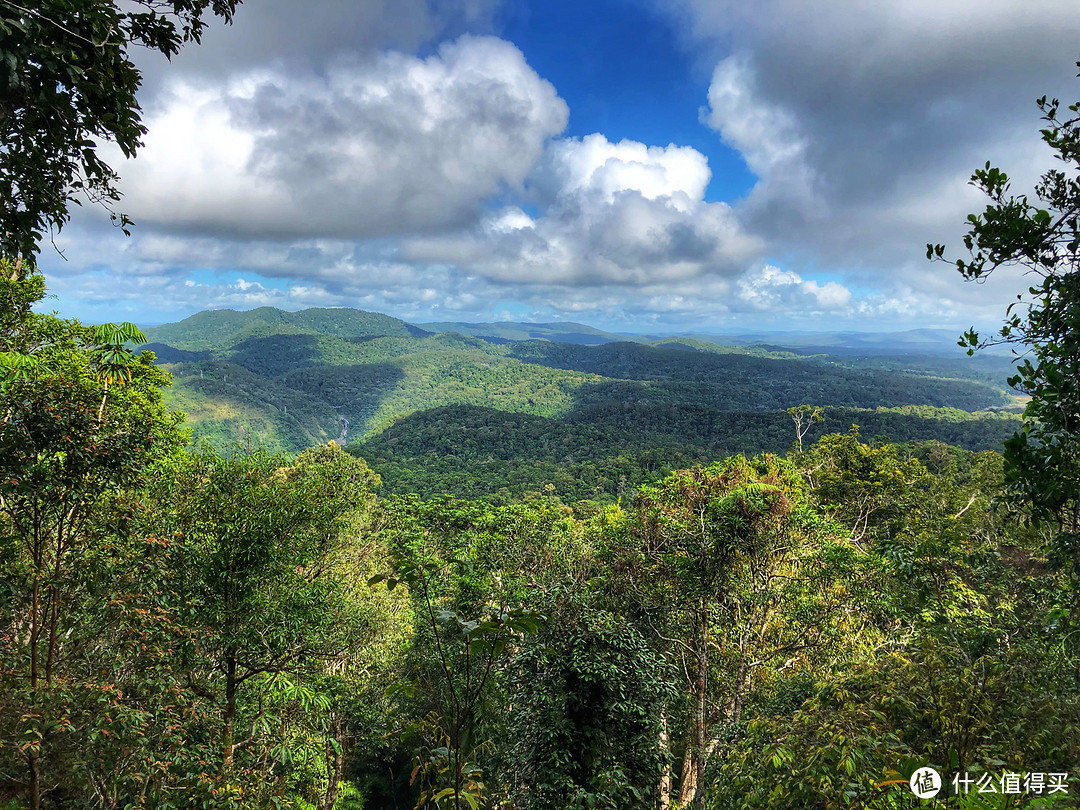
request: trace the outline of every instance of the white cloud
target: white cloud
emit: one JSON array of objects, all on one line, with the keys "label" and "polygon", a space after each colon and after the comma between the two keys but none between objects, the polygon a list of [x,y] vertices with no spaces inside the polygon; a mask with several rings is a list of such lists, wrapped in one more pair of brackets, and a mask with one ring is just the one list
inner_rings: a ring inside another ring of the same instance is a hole
[{"label": "white cloud", "polygon": [[486,201],[507,188],[519,187],[542,154],[546,140],[564,129],[569,112],[550,84],[537,76],[514,45],[495,38],[466,36],[442,46],[426,60],[389,51],[373,61],[337,61],[322,75],[289,76],[264,69],[212,84],[178,80],[147,117],[149,134],[139,157],[122,168],[125,210],[137,211],[139,221],[173,229],[248,236],[298,237],[324,235],[365,238],[464,226],[475,220]]},{"label": "white cloud", "polygon": [[760,242],[744,233],[728,204],[703,201],[711,173],[705,157],[692,148],[673,145],[659,147],[626,140],[613,144],[598,133],[579,139],[555,141],[528,182],[547,202],[542,216],[533,219],[514,206],[496,212],[468,234],[409,240],[403,244],[402,257],[412,262],[449,262],[459,264],[490,280],[526,284],[624,284],[630,286],[716,274],[733,275],[760,250]]},{"label": "white cloud", "polygon": [[807,142],[795,115],[782,104],[768,101],[758,87],[756,74],[745,55],[724,58],[715,68],[708,93],[709,108],[701,114],[706,123],[719,132],[725,142],[740,152],[748,166],[760,179],[742,206],[752,213],[765,212],[763,220],[773,217],[771,209],[779,208],[795,213],[805,221],[821,221],[825,209],[816,189],[817,179],[807,157]]},{"label": "white cloud", "polygon": [[[993,323],[1000,316],[999,300],[1009,289],[1009,279],[995,276],[985,284],[953,289],[947,275],[928,265],[906,269],[903,274],[883,274],[877,285],[857,290],[845,282],[819,280],[773,265],[755,265],[751,271],[677,276],[659,273],[634,285],[603,278],[579,283],[523,277],[510,281],[486,276],[475,268],[381,257],[352,241],[323,239],[295,242],[189,239],[146,232],[126,242],[112,233],[95,236],[64,229],[63,238],[80,244],[93,263],[46,268],[51,291],[58,294],[64,310],[92,320],[176,321],[191,312],[214,307],[247,308],[266,305],[292,309],[314,306],[349,306],[384,312],[412,321],[521,319],[542,320],[574,319],[625,331],[702,329],[743,330],[782,319],[789,328],[816,328],[825,314],[833,326],[891,328],[914,321],[940,325]],[[523,224],[527,217],[520,211],[506,216]]]},{"label": "white cloud", "polygon": [[775,171],[779,167],[798,165],[803,160],[806,143],[799,131],[798,123],[790,111],[777,104],[772,104],[762,98],[746,55],[728,57],[720,62],[714,70],[708,93],[709,108],[704,120],[723,136],[724,140],[740,152],[751,169],[760,177]]},{"label": "white cloud", "polygon": [[[62,234],[73,264],[49,263],[50,284],[67,299],[131,304],[155,300],[179,313],[208,306],[359,306],[417,320],[488,319],[525,312],[626,326],[729,327],[782,317],[811,328],[822,316],[854,328],[997,321],[1017,282],[998,274],[985,286],[964,285],[952,269],[923,261],[924,242],[958,243],[965,214],[984,203],[965,181],[988,157],[1011,172],[1021,188],[1050,163],[1037,143],[1036,94],[1074,98],[1070,49],[1080,33],[1080,18],[1068,4],[1043,0],[990,0],[978,5],[917,0],[727,3],[704,0],[653,0],[678,14],[712,78],[700,120],[742,156],[758,183],[744,200],[705,201],[712,170],[704,154],[690,147],[610,140],[603,134],[555,140],[567,121],[566,105],[512,44],[491,38],[463,36],[423,58],[378,50],[390,42],[410,50],[464,19],[489,16],[497,0],[453,0],[450,18],[423,0],[353,4],[336,31],[327,12],[277,0],[249,11],[255,28],[214,31],[209,49],[186,50],[180,62],[200,68],[175,72],[167,93],[146,104],[150,134],[140,159],[120,168],[128,194],[122,207],[138,220],[135,239],[86,237],[74,224]],[[265,28],[282,54],[273,61],[248,41],[234,60],[221,42]]]},{"label": "white cloud", "polygon": [[288,70],[320,69],[344,52],[368,55],[390,49],[413,53],[425,45],[451,39],[465,32],[492,33],[502,0],[321,0],[312,3],[293,0],[261,0],[244,3],[237,8],[234,25],[226,26],[215,20],[209,25],[199,45],[186,47],[168,64],[154,52],[133,54],[153,82],[163,70],[215,77],[242,68],[259,67],[273,60],[288,66]]},{"label": "white cloud", "polygon": [[[1076,98],[1073,61],[1080,20],[1073,4],[1049,0],[988,0],[979,4],[909,0],[868,3],[850,0],[811,4],[790,0],[764,0],[756,4],[720,4],[706,0],[654,0],[679,20],[688,42],[714,70],[703,120],[742,156],[759,181],[738,212],[748,230],[764,239],[770,253],[831,271],[854,273],[861,285],[881,288],[883,278],[908,277],[920,266],[926,242],[942,242],[958,248],[966,214],[986,203],[966,185],[971,172],[989,159],[1009,172],[1021,192],[1052,164],[1038,137],[1039,122],[1033,99],[1043,94]],[[948,288],[957,300],[971,295],[954,272]]]},{"label": "white cloud", "polygon": [[771,311],[775,313],[792,312],[841,310],[849,304],[852,298],[851,290],[832,280],[822,285],[814,280],[805,280],[797,273],[780,269],[772,265],[766,265],[744,275],[738,282],[738,298],[752,309]]},{"label": "white cloud", "polygon": [[621,192],[636,192],[649,201],[664,198],[675,208],[688,211],[692,203],[702,200],[711,175],[705,156],[692,148],[670,144],[666,147],[650,146],[626,139],[614,144],[598,132],[580,139],[568,139],[553,143],[547,157],[546,169],[548,176],[537,178],[537,182],[554,190],[556,199],[561,201],[587,199],[610,205]]}]

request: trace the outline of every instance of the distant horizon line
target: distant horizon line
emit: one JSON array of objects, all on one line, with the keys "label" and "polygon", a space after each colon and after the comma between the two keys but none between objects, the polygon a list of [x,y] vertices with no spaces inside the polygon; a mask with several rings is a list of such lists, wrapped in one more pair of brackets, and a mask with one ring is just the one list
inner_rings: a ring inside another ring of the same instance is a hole
[{"label": "distant horizon line", "polygon": [[[692,328],[675,331],[675,327],[662,327],[643,325],[642,331],[627,331],[623,328],[617,329],[606,329],[584,321],[562,320],[531,321],[525,320],[410,320],[376,310],[369,310],[353,306],[337,306],[309,307],[293,310],[267,305],[238,310],[233,307],[216,307],[204,309],[174,320],[160,321],[135,321],[140,328],[155,328],[178,323],[205,312],[227,312],[244,313],[263,309],[292,314],[314,311],[344,310],[382,315],[422,329],[425,325],[448,324],[468,326],[544,326],[563,325],[582,326],[609,334],[630,337],[668,337],[691,336],[698,334],[719,337],[750,337],[758,335],[810,336],[819,335],[883,335],[928,332],[951,332],[970,328],[961,326],[922,326],[901,328],[863,329],[846,327],[831,329],[789,329],[762,327],[747,327],[739,332],[736,327],[719,330],[707,327]],[[996,325],[980,327],[976,324],[976,329],[998,329]]]}]

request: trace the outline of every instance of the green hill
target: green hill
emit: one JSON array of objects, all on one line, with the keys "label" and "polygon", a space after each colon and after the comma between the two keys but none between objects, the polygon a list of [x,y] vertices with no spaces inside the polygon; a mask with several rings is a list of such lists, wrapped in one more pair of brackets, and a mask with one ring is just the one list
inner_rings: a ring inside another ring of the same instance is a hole
[{"label": "green hill", "polygon": [[[1012,404],[1001,383],[1007,369],[945,358],[809,355],[769,347],[726,347],[690,338],[675,338],[647,343],[622,341],[588,345],[540,339],[479,338],[454,331],[434,334],[385,315],[346,309],[316,309],[293,313],[263,307],[249,312],[213,311],[149,330],[150,348],[176,377],[167,397],[171,406],[188,411],[195,438],[222,447],[238,442],[291,452],[331,439],[367,442],[386,429],[427,424],[405,418],[437,408],[459,406],[543,418],[532,426],[574,446],[571,455],[583,457],[582,436],[593,436],[603,457],[639,449],[681,453],[687,458],[755,447],[772,449],[789,444],[786,408],[804,403],[865,410],[896,407],[952,408],[963,414]],[[1000,442],[999,425],[973,420],[961,430],[936,411],[906,425],[893,419],[895,438],[937,438],[972,447]],[[450,436],[456,430],[440,416],[440,430]],[[581,325],[560,324],[570,335]]]},{"label": "green hill", "polygon": [[[538,341],[513,344],[509,355],[529,363],[605,376],[621,382],[603,384],[589,392],[590,401],[622,401],[648,393],[645,398],[672,403],[707,405],[725,410],[774,410],[804,403],[815,403],[864,408],[920,404],[973,410],[1009,404],[1000,387],[969,379],[931,377],[913,373],[857,368],[829,361],[827,355],[796,360],[755,353],[702,351],[689,344],[648,346],[634,343],[609,343],[594,348]],[[620,381],[636,381],[630,386]]]},{"label": "green hill", "polygon": [[323,309],[314,308],[295,312],[289,312],[269,307],[262,307],[250,311],[214,310],[201,312],[179,322],[145,329],[150,342],[166,344],[174,348],[192,351],[222,349],[246,338],[285,334],[305,334],[334,336],[347,339],[376,336],[409,336],[427,334],[424,330],[383,314],[345,308]]},{"label": "green hill", "polygon": [[956,344],[958,335],[951,330],[922,328],[897,332],[862,332],[848,331],[826,332],[761,332],[730,335],[690,335],[705,341],[731,345],[781,346],[791,349],[817,353],[870,355],[879,354],[957,355],[963,352]]},{"label": "green hill", "polygon": [[254,436],[267,446],[295,452],[313,443],[338,437],[343,418],[348,424],[347,438],[368,434],[409,413],[441,405],[460,403],[542,415],[566,413],[576,405],[575,389],[604,380],[596,375],[529,365],[502,355],[496,345],[454,334],[419,337],[381,337],[351,340],[306,334],[281,334],[246,338],[227,348],[215,347],[207,359],[168,364],[176,379],[165,395],[170,406],[189,411],[195,437],[223,446],[240,440],[239,423],[215,417],[210,427],[201,414],[216,414],[224,408],[231,413],[259,413],[258,427],[246,427],[245,439]]},{"label": "green hill", "polygon": [[[491,498],[499,502],[550,486],[562,500],[615,499],[675,469],[709,462],[737,453],[786,452],[795,440],[792,420],[785,411],[724,411],[702,406],[612,402],[586,407],[556,419],[461,405],[431,409],[405,417],[377,435],[348,449],[366,460],[382,477],[384,494],[416,493],[425,498],[446,493],[465,498]],[[943,441],[972,452],[996,448],[1022,424],[1016,415],[919,407],[875,409],[827,408],[824,420],[805,438],[811,442],[827,432],[846,432],[857,424],[862,437],[893,442]]]}]

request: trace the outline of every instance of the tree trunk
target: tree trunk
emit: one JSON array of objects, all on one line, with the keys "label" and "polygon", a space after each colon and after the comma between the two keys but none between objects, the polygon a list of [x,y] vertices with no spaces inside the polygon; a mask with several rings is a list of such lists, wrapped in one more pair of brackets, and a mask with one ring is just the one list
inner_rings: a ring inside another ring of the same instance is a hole
[{"label": "tree trunk", "polygon": [[707,644],[708,640],[709,613],[707,607],[703,605],[699,611],[698,617],[696,661],[697,667],[694,684],[694,711],[691,720],[691,737],[683,763],[679,795],[679,806],[686,807],[704,808],[704,800],[703,781],[705,763],[708,650]]},{"label": "tree trunk", "polygon": [[749,622],[741,635],[739,661],[734,686],[734,692],[732,700],[731,719],[732,723],[739,723],[743,706],[743,695],[747,674],[747,648],[750,629]]},{"label": "tree trunk", "polygon": [[695,796],[697,787],[696,774],[694,767],[694,753],[692,744],[687,746],[681,767],[678,800],[679,807],[689,807]]},{"label": "tree trunk", "polygon": [[708,609],[703,606],[700,616],[698,660],[698,669],[696,681],[696,706],[694,728],[695,744],[694,748],[695,794],[693,799],[696,810],[704,810],[704,778],[706,749],[706,702],[708,662]]},{"label": "tree trunk", "polygon": [[[345,740],[344,727],[341,717],[335,715],[331,723],[330,734],[325,747],[326,752],[328,785],[324,798],[322,810],[331,810],[336,802],[340,784],[343,779],[345,762],[344,753]],[[337,748],[332,744],[331,739],[337,742]]]},{"label": "tree trunk", "polygon": [[[669,810],[671,797],[671,767],[670,762],[665,761],[658,785],[658,810]],[[659,736],[659,744],[662,751],[667,752],[669,748],[668,716],[666,710],[662,715]]]},{"label": "tree trunk", "polygon": [[[29,639],[30,647],[30,674],[31,700],[36,710],[39,703],[38,694],[39,672],[39,644],[40,626],[39,615],[41,594],[40,577],[40,554],[35,550],[34,560],[35,566]],[[40,778],[40,751],[35,752],[33,748],[27,748],[27,762],[29,770],[29,791],[32,810],[40,810],[42,800]],[[39,733],[41,732],[40,717],[38,723]]]},{"label": "tree trunk", "polygon": [[108,382],[106,379],[103,384],[103,395],[98,409],[97,416],[98,425],[102,425],[104,408],[105,407],[108,389]]},{"label": "tree trunk", "polygon": [[232,768],[234,748],[234,726],[236,711],[236,675],[237,663],[235,655],[230,653],[226,660],[226,699],[223,714],[224,725],[222,740],[223,762],[222,768],[224,773],[228,773]]},{"label": "tree trunk", "polygon": [[29,788],[32,810],[41,810],[40,770],[39,759],[30,749],[27,754],[27,758],[29,769]]}]

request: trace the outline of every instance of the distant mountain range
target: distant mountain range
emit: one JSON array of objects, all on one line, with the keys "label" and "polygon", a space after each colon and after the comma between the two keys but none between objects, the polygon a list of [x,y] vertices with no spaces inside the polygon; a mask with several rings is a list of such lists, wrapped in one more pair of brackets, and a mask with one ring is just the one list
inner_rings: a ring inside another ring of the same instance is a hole
[{"label": "distant mountain range", "polygon": [[785,349],[803,354],[903,355],[907,354],[956,356],[960,351],[957,345],[958,334],[954,330],[925,328],[893,332],[826,331],[775,331],[728,334],[696,333],[665,334],[651,333],[615,333],[574,322],[433,322],[412,324],[387,315],[348,308],[316,308],[289,313],[268,306],[248,311],[216,310],[202,312],[176,323],[146,329],[153,341],[194,349],[208,348],[229,340],[274,333],[323,334],[345,338],[368,336],[415,336],[451,332],[495,342],[515,342],[540,339],[577,345],[600,345],[613,342],[652,343],[685,339],[717,345]]},{"label": "distant mountain range", "polygon": [[730,334],[693,333],[661,334],[608,332],[575,322],[542,323],[520,322],[478,323],[451,322],[415,323],[419,328],[432,332],[453,332],[487,339],[513,341],[540,339],[582,345],[600,345],[604,343],[625,341],[647,343],[685,339],[725,346],[754,346],[783,349],[803,353],[821,353],[867,355],[900,355],[909,354],[955,356],[961,351],[957,345],[958,332],[945,329],[917,329],[895,332],[868,332],[848,331],[826,332],[762,332]]},{"label": "distant mountain range", "polygon": [[720,344],[774,346],[802,352],[819,353],[877,355],[919,354],[949,356],[955,356],[963,352],[957,344],[959,335],[956,330],[923,328],[896,332],[866,332],[848,331],[826,332],[763,332],[732,335],[688,335],[695,338]]},{"label": "distant mountain range", "polygon": [[637,341],[651,339],[638,336],[621,335],[601,330],[582,324],[571,322],[543,323],[517,322],[479,323],[450,322],[415,323],[415,326],[432,333],[450,332],[497,341],[522,341],[536,339],[542,339],[580,345],[599,345],[605,343],[632,340]]},{"label": "distant mountain range", "polygon": [[[173,374],[175,384],[165,393],[170,407],[187,411],[195,440],[226,448],[237,443],[288,452],[333,439],[371,453],[393,482],[409,481],[438,456],[440,473],[425,486],[441,486],[472,474],[457,464],[479,465],[472,454],[487,452],[465,439],[474,424],[499,426],[498,413],[516,414],[502,445],[490,445],[492,456],[517,469],[514,480],[534,483],[541,470],[561,470],[593,442],[589,463],[603,463],[609,452],[632,468],[635,481],[652,469],[734,450],[784,450],[790,441],[787,408],[802,404],[825,405],[834,416],[827,430],[844,430],[856,421],[895,441],[935,437],[975,449],[995,447],[1015,426],[984,411],[1016,407],[1004,385],[1009,362],[990,356],[969,358],[949,345],[947,331],[925,330],[887,334],[847,333],[653,336],[614,334],[575,323],[412,324],[381,314],[349,309],[312,309],[292,313],[266,307],[244,312],[214,310],[146,330],[150,349]],[[636,459],[642,453],[654,460],[641,467]],[[472,488],[498,483],[490,475]],[[907,408],[893,415],[875,409]],[[521,464],[534,472],[520,475]]]}]

